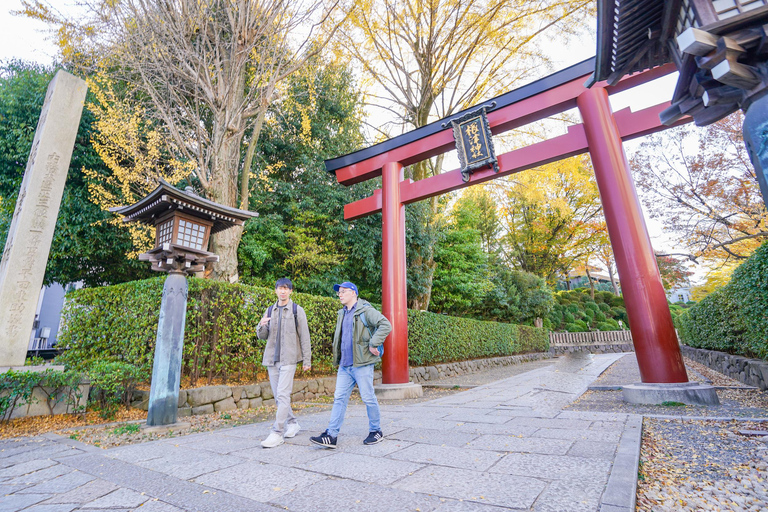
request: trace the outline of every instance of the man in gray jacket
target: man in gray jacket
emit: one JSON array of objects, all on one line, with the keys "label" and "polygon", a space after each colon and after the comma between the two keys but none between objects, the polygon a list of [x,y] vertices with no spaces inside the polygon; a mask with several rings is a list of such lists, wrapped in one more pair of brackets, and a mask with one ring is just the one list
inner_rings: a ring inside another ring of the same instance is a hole
[{"label": "man in gray jacket", "polygon": [[303,362],[303,371],[311,369],[311,345],[306,313],[302,308],[289,299],[293,289],[293,284],[288,278],[277,279],[275,287],[278,302],[268,308],[258,325],[257,337],[267,341],[264,351],[262,364],[267,366],[271,388],[277,405],[276,419],[269,435],[261,444],[265,448],[272,448],[284,443],[284,438],[293,438],[301,429],[291,408],[291,395],[297,362]]},{"label": "man in gray jacket", "polygon": [[331,418],[327,430],[318,436],[310,438],[311,443],[327,448],[336,448],[337,436],[343,422],[348,402],[353,389],[357,384],[362,400],[366,406],[369,423],[369,433],[363,443],[367,445],[375,444],[383,440],[383,434],[380,428],[380,412],[373,386],[375,363],[379,362],[383,353],[383,342],[392,329],[389,320],[366,301],[358,298],[358,289],[352,282],[345,282],[333,286],[343,307],[338,313],[337,323],[333,340],[333,361],[339,367],[337,377]]}]

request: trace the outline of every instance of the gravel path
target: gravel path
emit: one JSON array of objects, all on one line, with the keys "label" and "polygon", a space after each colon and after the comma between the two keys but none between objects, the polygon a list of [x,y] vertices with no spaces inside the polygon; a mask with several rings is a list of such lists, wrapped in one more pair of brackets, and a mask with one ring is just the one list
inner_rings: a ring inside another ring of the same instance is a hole
[{"label": "gravel path", "polygon": [[[721,403],[719,407],[646,405],[624,403],[620,390],[589,390],[568,407],[572,410],[618,412],[645,415],[637,496],[637,510],[646,512],[691,511],[768,512],[768,436],[744,435],[768,430],[768,393],[746,386],[707,367],[685,359],[689,380],[710,383],[716,387]],[[616,386],[641,381],[635,355],[630,353],[609,367],[593,384],[595,388]],[[765,418],[766,422],[743,420],[722,420],[722,418]]]},{"label": "gravel path", "polygon": [[665,511],[689,511],[710,510],[739,512],[768,510],[768,448],[763,441],[767,438],[739,435],[740,430],[766,430],[768,425],[761,423],[733,421],[728,422],[645,418],[638,489],[637,510],[650,512]]}]

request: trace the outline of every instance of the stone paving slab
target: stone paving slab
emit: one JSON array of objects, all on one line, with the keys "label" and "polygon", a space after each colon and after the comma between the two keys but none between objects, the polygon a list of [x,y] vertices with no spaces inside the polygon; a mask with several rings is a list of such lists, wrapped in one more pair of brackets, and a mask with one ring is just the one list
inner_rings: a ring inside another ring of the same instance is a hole
[{"label": "stone paving slab", "polygon": [[617,444],[621,436],[621,431],[591,430],[576,430],[560,428],[540,428],[533,433],[532,436],[541,438],[571,440],[604,442]]},{"label": "stone paving slab", "polygon": [[272,501],[273,504],[291,511],[300,512],[388,512],[394,510],[418,510],[422,512],[428,512],[434,510],[441,502],[437,497],[395,489],[374,483],[359,482],[350,480],[329,479],[314,484],[299,491],[284,495]]},{"label": "stone paving slab", "polygon": [[132,509],[140,506],[150,498],[130,489],[120,488],[112,492],[89,502],[83,505],[81,509],[110,509],[119,508]]},{"label": "stone paving slab", "polygon": [[155,499],[146,502],[142,505],[139,512],[186,512],[182,510],[182,509]]},{"label": "stone paving slab", "polygon": [[535,508],[536,512],[592,512],[598,510],[605,485],[601,482],[591,482],[578,479],[571,480],[557,480],[551,483],[536,501]]},{"label": "stone paving slab", "polygon": [[441,498],[441,505],[432,512],[509,512],[510,509],[506,507],[500,507],[469,501],[449,500]]},{"label": "stone paving slab", "polygon": [[68,473],[56,477],[36,484],[17,492],[16,494],[50,494],[65,493],[77,488],[95,479],[93,476],[82,472],[70,470]]},{"label": "stone paving slab", "polygon": [[471,433],[466,433],[451,431],[427,429],[419,429],[409,428],[393,434],[387,434],[387,439],[395,439],[431,445],[440,445],[460,447],[466,445],[471,441],[477,438],[479,434]]},{"label": "stone paving slab", "polygon": [[526,437],[517,437],[505,435],[484,435],[467,444],[467,448],[481,450],[490,450],[500,452],[536,453],[540,454],[561,455],[565,455],[574,443],[568,440],[549,439]]},{"label": "stone paving slab", "polygon": [[[412,510],[444,512],[496,512],[511,510],[586,512],[627,510],[627,496],[634,492],[631,479],[636,478],[635,457],[640,442],[639,425],[632,415],[561,410],[621,355],[610,354],[585,358],[564,358],[516,375],[431,401],[412,404],[405,402],[382,404],[382,427],[386,440],[372,447],[361,444],[369,429],[364,405],[351,404],[335,451],[309,445],[309,437],[325,429],[330,413],[329,408],[299,415],[302,432],[275,449],[262,449],[260,443],[270,431],[271,421],[105,450],[51,434],[32,439],[0,441],[0,510],[67,512],[74,510],[139,510],[143,512],[209,512],[290,510],[300,512],[391,511]],[[10,485],[17,477],[30,483]]]},{"label": "stone paving slab", "polygon": [[0,502],[0,512],[16,512],[25,509],[25,508],[50,498],[50,495],[42,494],[22,494],[16,493],[9,496],[3,496],[3,498]]},{"label": "stone paving slab", "polygon": [[389,458],[417,463],[446,466],[481,471],[486,471],[502,457],[501,453],[448,446],[438,446],[422,444],[417,444],[390,454]]},{"label": "stone paving slab", "polygon": [[321,480],[325,480],[326,476],[294,468],[289,468],[250,462],[206,474],[195,479],[196,483],[261,502],[268,502]]},{"label": "stone paving slab", "polygon": [[71,472],[71,469],[65,467],[54,463],[55,465],[21,475],[13,478],[7,479],[4,483],[11,485],[34,485],[52,480],[65,474]]},{"label": "stone paving slab", "polygon": [[610,461],[594,458],[574,457],[559,455],[548,455],[524,453],[512,453],[505,456],[502,460],[489,470],[493,472],[513,475],[526,476],[551,480],[570,479],[575,475],[585,480],[607,480],[611,466]]},{"label": "stone paving slab", "polygon": [[25,509],[24,508],[25,512],[70,512],[76,509],[78,507],[73,504],[46,504],[49,502],[44,502]]},{"label": "stone paving slab", "polygon": [[177,444],[181,446],[186,446],[198,450],[210,451],[219,454],[228,454],[233,453],[238,456],[241,451],[257,448],[261,448],[259,439],[238,437],[227,435],[222,435],[218,436],[207,436],[197,439],[191,442],[187,442],[183,439],[178,439]]},{"label": "stone paving slab", "polygon": [[[306,463],[301,466],[309,471],[358,481],[388,485],[409,474],[415,472],[424,465],[415,463],[342,452]],[[318,446],[317,450],[327,450]]]},{"label": "stone paving slab", "polygon": [[188,447],[186,448],[178,447],[175,451],[169,452],[161,457],[137,462],[136,465],[181,479],[186,480],[214,471],[243,463],[244,459],[230,455],[221,455],[209,452],[204,453]]},{"label": "stone paving slab", "polygon": [[0,470],[0,482],[7,484],[9,480],[15,479],[22,476],[56,465],[56,462],[46,459],[35,459],[29,461],[17,464]]},{"label": "stone paving slab", "polygon": [[609,442],[587,441],[575,441],[572,447],[567,451],[567,455],[576,457],[595,458],[601,458],[609,461],[613,461],[617,448],[615,443]]},{"label": "stone paving slab", "polygon": [[301,443],[293,444],[285,444],[276,448],[270,449],[266,449],[262,447],[247,449],[237,453],[238,457],[257,461],[263,463],[270,464],[274,464],[287,467],[297,466],[313,460],[328,456],[334,453],[330,450],[325,450],[321,451],[313,448],[309,443],[308,439],[300,439]]},{"label": "stone paving slab", "polygon": [[65,493],[58,494],[46,502],[46,504],[77,504],[89,502],[108,494],[118,489],[118,487],[112,483],[102,479],[97,479],[89,482],[84,485]]},{"label": "stone paving slab", "polygon": [[437,466],[429,466],[397,482],[394,487],[406,490],[434,495],[439,497],[461,499],[501,506],[526,509],[532,506],[536,499],[546,486],[544,482],[537,479],[498,474],[479,472],[462,469]]},{"label": "stone paving slab", "polygon": [[109,481],[118,486],[140,492],[186,511],[209,512],[274,512],[273,508],[264,505],[256,501],[213,488],[166,475],[115,459],[93,454],[87,454],[82,456],[66,458],[62,463],[81,471]]}]

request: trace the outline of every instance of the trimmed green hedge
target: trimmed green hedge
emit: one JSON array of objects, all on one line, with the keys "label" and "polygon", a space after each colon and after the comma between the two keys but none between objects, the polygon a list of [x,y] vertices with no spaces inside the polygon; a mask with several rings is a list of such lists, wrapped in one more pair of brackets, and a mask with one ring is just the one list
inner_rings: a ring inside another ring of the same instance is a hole
[{"label": "trimmed green hedge", "polygon": [[[251,379],[262,369],[261,362],[265,341],[256,339],[256,326],[264,311],[275,300],[274,289],[190,278],[187,311],[182,375],[191,379],[191,386],[203,379],[211,381],[215,378]],[[64,324],[59,344],[70,348],[61,357],[70,368],[86,369],[98,361],[123,361],[137,365],[148,372],[151,368],[164,276],[156,278],[104,287],[81,289],[68,294],[64,310]],[[474,320],[409,310],[409,360],[412,365],[434,364],[460,360],[548,350],[548,336],[544,329]],[[312,339],[313,366],[328,367],[331,361],[331,344],[339,304],[338,299],[295,293],[291,297],[306,310]]]},{"label": "trimmed green hedge", "polygon": [[707,296],[682,314],[679,318],[679,332],[683,341],[689,346],[710,349],[764,359],[768,359],[768,243],[764,243],[755,253],[734,271],[730,283]]},{"label": "trimmed green hedge", "polygon": [[543,329],[520,325],[481,321],[432,313],[408,310],[409,349],[409,364],[420,366],[478,358],[493,357],[548,350],[548,333]]}]

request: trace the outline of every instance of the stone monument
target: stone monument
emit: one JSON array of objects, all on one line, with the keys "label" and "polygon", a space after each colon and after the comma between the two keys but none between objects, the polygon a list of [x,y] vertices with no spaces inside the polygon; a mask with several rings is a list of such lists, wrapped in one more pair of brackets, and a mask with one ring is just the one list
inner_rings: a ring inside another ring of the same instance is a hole
[{"label": "stone monument", "polygon": [[0,265],[0,367],[19,366],[24,365],[39,296],[68,170],[87,90],[86,82],[60,69],[49,85],[35,134]]}]

